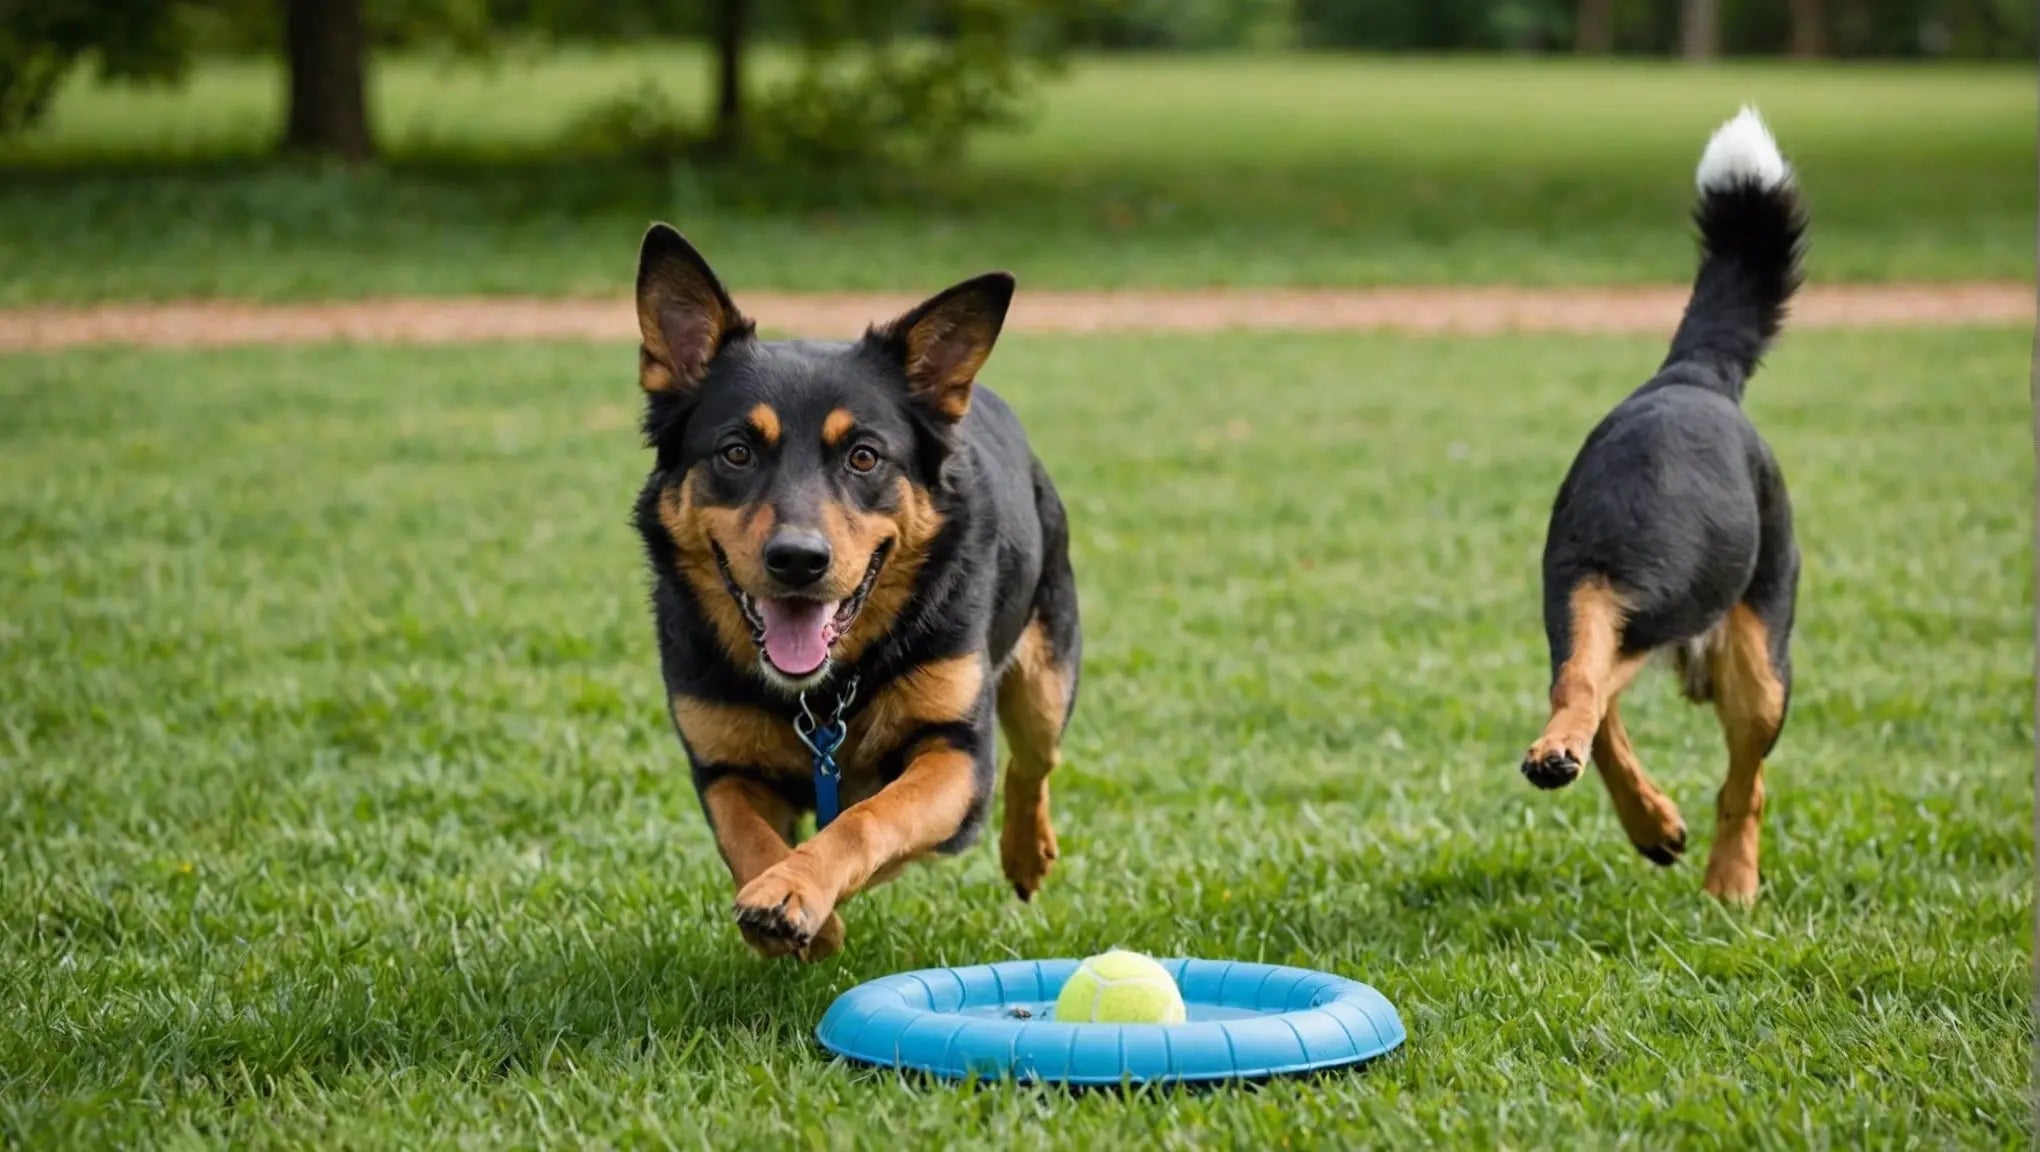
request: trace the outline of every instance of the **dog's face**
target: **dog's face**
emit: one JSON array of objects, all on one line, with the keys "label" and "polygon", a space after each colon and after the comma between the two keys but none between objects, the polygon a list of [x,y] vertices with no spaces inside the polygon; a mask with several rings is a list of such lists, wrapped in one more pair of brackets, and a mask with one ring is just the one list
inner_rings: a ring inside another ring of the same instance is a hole
[{"label": "dog's face", "polygon": [[922,562],[942,525],[938,496],[955,426],[967,414],[972,383],[998,334],[1014,286],[1010,277],[995,273],[952,288],[854,343],[763,342],[737,311],[704,261],[677,233],[661,224],[647,233],[640,259],[637,302],[641,328],[641,383],[648,397],[646,432],[656,452],[657,523],[671,540],[675,562],[732,661],[783,690],[798,691],[826,677],[832,660],[851,660],[891,626],[909,599]]},{"label": "dog's face", "polygon": [[918,553],[933,535],[930,454],[901,396],[859,350],[741,341],[724,351],[712,365],[698,403],[680,431],[673,467],[678,483],[662,494],[661,521],[672,535],[694,585],[712,585],[736,607],[765,676],[796,689],[821,676],[858,619],[895,551]]}]

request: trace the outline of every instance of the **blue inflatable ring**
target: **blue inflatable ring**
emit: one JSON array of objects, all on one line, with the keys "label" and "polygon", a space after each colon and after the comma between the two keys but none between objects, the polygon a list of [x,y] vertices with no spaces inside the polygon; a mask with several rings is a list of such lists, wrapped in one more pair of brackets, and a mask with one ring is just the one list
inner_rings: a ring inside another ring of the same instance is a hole
[{"label": "blue inflatable ring", "polygon": [[817,1028],[818,1039],[831,1053],[863,1063],[924,1072],[945,1078],[1053,1082],[1085,1085],[1253,1079],[1352,1065],[1392,1051],[1407,1037],[1394,1007],[1371,986],[1325,973],[1285,966],[1191,959],[1162,960],[1178,983],[1187,1007],[1187,1022],[1172,1026],[1058,1023],[1053,1020],[1054,1000],[1080,961],[1060,959],[923,970],[892,975],[854,987],[834,1001]]}]

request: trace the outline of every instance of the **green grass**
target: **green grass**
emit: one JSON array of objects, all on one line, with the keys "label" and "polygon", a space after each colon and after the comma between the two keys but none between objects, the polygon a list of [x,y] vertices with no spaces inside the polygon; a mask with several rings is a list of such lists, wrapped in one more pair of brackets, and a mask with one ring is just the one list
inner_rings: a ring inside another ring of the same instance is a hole
[{"label": "green grass", "polygon": [[[1630,851],[1596,782],[1538,794],[1514,770],[1543,717],[1536,558],[1549,496],[1585,429],[1656,361],[1661,340],[1161,337],[1007,340],[988,375],[1020,408],[1071,509],[1087,627],[1086,683],[1056,795],[1066,861],[1034,907],[1012,901],[988,845],[852,903],[845,956],[812,970],[754,961],[729,923],[727,885],[663,712],[639,554],[625,517],[641,470],[628,348],[308,348],[181,354],[99,351],[5,361],[0,382],[0,1140],[24,1145],[869,1147],[1682,1146],[2029,1146],[2033,685],[2026,333],[1999,330],[1788,338],[1750,399],[1791,478],[1806,559],[1792,716],[1771,771],[1764,902],[1750,915],[1724,913],[1698,892],[1723,757],[1711,719],[1654,677],[1625,703],[1640,752],[1694,827],[1695,861],[1659,872]],[[1365,1074],[1193,1094],[948,1089],[829,1063],[808,1039],[829,999],[859,981],[911,966],[1083,953],[1109,945],[1316,966],[1370,980],[1401,1006],[1411,1041]]]},{"label": "green grass", "polygon": [[650,218],[676,220],[741,288],[899,288],[1007,265],[1033,286],[1683,281],[1691,254],[1682,234],[1693,165],[1708,131],[1747,98],[1760,102],[1802,171],[1815,214],[1815,276],[1827,280],[2031,276],[2034,265],[2034,117],[2031,69],[1737,64],[1705,69],[1635,63],[1307,56],[1085,59],[1039,94],[1028,130],[986,138],[964,161],[918,177],[841,183],[744,179],[722,172],[560,154],[563,129],[587,108],[648,78],[691,104],[708,90],[699,53],[670,49],[506,57],[492,70],[400,57],[379,70],[375,105],[393,160],[368,170],[292,167],[258,159],[277,129],[276,73],[260,64],[210,64],[181,95],[72,87],[41,131],[0,150],[0,303],[217,295],[274,298],[401,293],[615,293],[627,280],[636,240]]}]

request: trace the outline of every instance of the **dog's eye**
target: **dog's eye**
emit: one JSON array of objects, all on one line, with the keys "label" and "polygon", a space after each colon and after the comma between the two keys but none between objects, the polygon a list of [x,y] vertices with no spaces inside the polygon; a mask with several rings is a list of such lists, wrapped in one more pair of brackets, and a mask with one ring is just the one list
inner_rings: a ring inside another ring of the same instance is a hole
[{"label": "dog's eye", "polygon": [[880,461],[878,453],[868,446],[860,445],[852,449],[847,458],[848,466],[854,471],[860,473],[869,473],[877,467]]},{"label": "dog's eye", "polygon": [[721,458],[725,463],[734,468],[746,468],[752,463],[753,455],[752,450],[746,445],[739,443],[734,443],[724,447],[720,453]]}]

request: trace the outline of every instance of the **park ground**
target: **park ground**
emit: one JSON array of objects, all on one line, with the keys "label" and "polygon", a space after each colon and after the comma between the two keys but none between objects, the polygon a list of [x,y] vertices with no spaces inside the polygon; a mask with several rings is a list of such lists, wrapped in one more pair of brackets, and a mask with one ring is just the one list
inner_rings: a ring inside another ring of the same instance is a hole
[{"label": "park ground", "polygon": [[[952,181],[818,209],[743,207],[718,186],[631,191],[530,160],[553,128],[502,115],[457,140],[435,135],[424,108],[516,80],[385,76],[412,159],[360,173],[273,167],[245,155],[264,130],[252,68],[208,68],[183,105],[74,93],[44,136],[16,146],[0,197],[1,301],[76,320],[167,299],[197,310],[414,296],[577,293],[612,309],[645,218],[664,215],[696,231],[737,290],[918,292],[997,263],[1052,289],[1393,288],[1508,290],[1521,306],[1591,290],[1574,314],[1652,300],[1630,325],[1373,325],[1382,331],[1015,329],[984,377],[1016,404],[1070,505],[1087,626],[1086,683],[1056,795],[1065,861],[1035,905],[1014,903],[983,846],[851,904],[847,953],[814,969],[756,962],[728,924],[728,889],[664,716],[628,503],[641,472],[628,331],[486,333],[428,348],[342,331],[345,342],[168,348],[109,326],[80,341],[15,341],[0,365],[0,1129],[9,1145],[897,1147],[1511,1146],[2028,1147],[2033,793],[2031,322],[1984,309],[1886,322],[1806,317],[1756,378],[1748,404],[1791,478],[1806,561],[1792,718],[1771,770],[1763,902],[1739,914],[1704,899],[1695,862],[1659,871],[1628,848],[1595,782],[1538,794],[1513,767],[1543,717],[1536,559],[1550,492],[1589,425],[1662,356],[1664,293],[1685,274],[1684,203],[1699,141],[1746,94],[1763,99],[1815,202],[1815,289],[2000,294],[2032,271],[2031,71],[1548,68],[1307,60],[1080,65],[1030,134],[993,142]],[[1363,1072],[1247,1090],[1099,1092],[942,1087],[830,1062],[808,1037],[833,995],[902,967],[1082,953],[1112,946],[1323,967],[1374,983],[1403,1010],[1409,1045]],[[1654,678],[1624,702],[1643,759],[1707,847],[1723,756],[1712,719]],[[1197,105],[1233,174],[1192,172],[1196,137],[1163,110],[1170,92]],[[602,61],[527,61],[572,104]],[[1280,131],[1201,92],[1238,79]],[[1123,115],[1084,132],[1084,102],[1108,96]],[[944,199],[1006,185],[1006,209]],[[1313,104],[1311,76],[1352,99]]]}]

